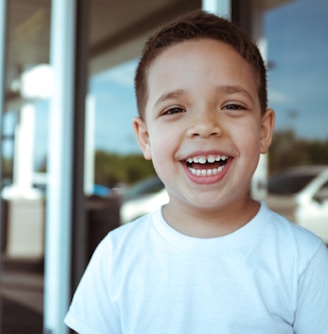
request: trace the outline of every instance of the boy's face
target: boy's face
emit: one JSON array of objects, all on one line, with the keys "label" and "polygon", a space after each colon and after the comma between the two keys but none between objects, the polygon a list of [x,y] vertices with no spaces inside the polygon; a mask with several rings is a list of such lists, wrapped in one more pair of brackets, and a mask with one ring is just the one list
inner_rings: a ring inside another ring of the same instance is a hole
[{"label": "boy's face", "polygon": [[134,123],[136,133],[142,150],[146,159],[151,159],[158,174],[164,183],[170,197],[170,206],[176,210],[183,209],[212,211],[221,210],[233,210],[233,206],[245,204],[248,198],[249,183],[258,163],[259,153],[266,153],[271,142],[274,119],[273,111],[269,110],[262,117],[258,95],[257,77],[251,66],[229,45],[210,39],[202,39],[183,42],[170,47],[162,52],[151,65],[148,75],[148,99],[145,110],[145,120],[136,119]]}]

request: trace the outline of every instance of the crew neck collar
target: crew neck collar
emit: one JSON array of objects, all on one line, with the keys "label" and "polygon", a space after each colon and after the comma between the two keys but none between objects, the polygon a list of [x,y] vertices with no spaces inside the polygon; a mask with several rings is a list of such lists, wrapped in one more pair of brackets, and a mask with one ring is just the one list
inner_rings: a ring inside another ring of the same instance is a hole
[{"label": "crew neck collar", "polygon": [[168,224],[165,220],[162,213],[162,207],[153,213],[154,226],[157,232],[163,240],[172,246],[181,250],[204,252],[230,251],[239,249],[243,249],[248,246],[254,244],[256,238],[260,236],[265,228],[269,213],[270,212],[264,203],[260,201],[260,207],[256,215],[246,224],[232,233],[223,236],[211,238],[201,238],[193,237],[180,233]]}]

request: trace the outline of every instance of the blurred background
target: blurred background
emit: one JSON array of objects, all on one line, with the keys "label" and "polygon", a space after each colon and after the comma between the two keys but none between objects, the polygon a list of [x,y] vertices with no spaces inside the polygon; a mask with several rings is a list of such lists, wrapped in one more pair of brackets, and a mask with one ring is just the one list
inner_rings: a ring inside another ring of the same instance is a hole
[{"label": "blurred background", "polygon": [[328,242],[328,34],[328,2],[324,0],[168,0],[155,1],[111,0],[0,0],[0,64],[1,202],[0,215],[1,259],[0,332],[5,334],[26,333],[68,333],[62,321],[72,294],[95,247],[107,232],[167,202],[168,198],[149,161],[143,159],[133,133],[132,120],[137,114],[133,83],[134,73],[143,44],[151,32],[180,14],[201,8],[226,16],[243,28],[259,46],[268,68],[269,106],[275,109],[277,118],[274,140],[269,155],[262,157],[252,184],[252,194],[295,222],[308,228]]}]

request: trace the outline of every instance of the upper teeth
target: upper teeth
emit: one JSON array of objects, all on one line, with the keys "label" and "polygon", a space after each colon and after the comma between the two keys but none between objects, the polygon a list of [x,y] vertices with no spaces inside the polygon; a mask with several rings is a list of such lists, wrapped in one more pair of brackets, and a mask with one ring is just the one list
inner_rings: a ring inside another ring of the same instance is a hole
[{"label": "upper teeth", "polygon": [[227,156],[223,155],[210,155],[206,156],[201,156],[191,157],[187,159],[187,162],[190,163],[199,163],[201,164],[218,162],[227,160]]}]

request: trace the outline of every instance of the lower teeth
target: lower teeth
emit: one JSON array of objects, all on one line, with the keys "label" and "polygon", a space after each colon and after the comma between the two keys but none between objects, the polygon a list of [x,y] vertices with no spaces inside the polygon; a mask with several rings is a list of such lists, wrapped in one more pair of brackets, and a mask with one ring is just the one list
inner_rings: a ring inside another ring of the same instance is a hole
[{"label": "lower teeth", "polygon": [[215,175],[220,172],[224,169],[224,166],[221,166],[215,169],[199,169],[189,168],[189,169],[193,175],[200,176],[208,176]]}]

